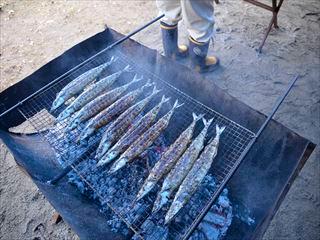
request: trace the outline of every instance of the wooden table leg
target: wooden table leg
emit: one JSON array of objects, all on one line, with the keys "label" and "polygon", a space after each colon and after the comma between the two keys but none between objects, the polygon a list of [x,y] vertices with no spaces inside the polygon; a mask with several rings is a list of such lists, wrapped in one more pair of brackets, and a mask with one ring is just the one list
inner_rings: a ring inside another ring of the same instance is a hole
[{"label": "wooden table leg", "polygon": [[278,15],[277,6],[277,0],[272,0],[273,15],[274,19],[273,24],[275,28],[279,28],[278,24],[277,13]]},{"label": "wooden table leg", "polygon": [[274,25],[274,22],[277,17],[277,14],[274,14],[272,18],[266,31],[262,41],[258,49],[259,53],[263,52],[262,51],[262,49],[269,34],[271,30],[273,25]]}]

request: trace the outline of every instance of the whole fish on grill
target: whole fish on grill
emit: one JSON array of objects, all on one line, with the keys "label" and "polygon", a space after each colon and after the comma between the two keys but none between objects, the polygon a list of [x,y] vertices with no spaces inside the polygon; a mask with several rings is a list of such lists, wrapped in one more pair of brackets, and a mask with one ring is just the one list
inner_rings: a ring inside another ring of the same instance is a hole
[{"label": "whole fish on grill", "polygon": [[197,159],[200,153],[203,148],[206,135],[209,127],[214,119],[211,119],[208,121],[203,118],[204,128],[199,134],[192,142],[188,148],[183,154],[174,167],[169,173],[163,182],[162,187],[160,191],[157,196],[155,203],[154,202],[153,212],[160,210],[163,205],[167,203],[173,192],[179,187]]},{"label": "whole fish on grill", "polygon": [[187,148],[192,138],[194,129],[197,121],[203,118],[203,114],[198,116],[193,112],[193,120],[191,124],[185,129],[175,141],[162,156],[152,169],[149,175],[138,193],[137,197],[137,201],[144,197],[148,193],[149,193],[159,180],[167,174],[175,164]]},{"label": "whole fish on grill", "polygon": [[126,163],[131,161],[137,157],[138,156],[152,144],[159,136],[163,130],[167,127],[172,116],[175,110],[183,105],[178,103],[177,99],[171,110],[167,113],[161,118],[150,128],[144,133],[135,141],[133,143],[119,158],[111,167],[109,171],[109,173],[113,173],[117,171],[126,165]]},{"label": "whole fish on grill", "polygon": [[165,223],[168,223],[190,199],[199,186],[209,170],[212,164],[213,160],[217,155],[220,137],[225,128],[226,127],[220,127],[216,124],[216,135],[214,139],[210,142],[207,145],[196,161],[187,175],[180,186],[168,211],[165,217]]},{"label": "whole fish on grill", "polygon": [[160,102],[152,109],[147,113],[129,129],[129,131],[119,139],[117,143],[105,154],[99,162],[98,165],[103,165],[108,163],[115,159],[118,155],[122,153],[140,136],[152,125],[156,118],[163,104],[169,100],[171,98],[165,98],[167,97],[163,96]]},{"label": "whole fish on grill", "polygon": [[85,121],[99,113],[101,111],[109,106],[117,100],[118,100],[121,95],[133,84],[143,79],[143,77],[138,78],[138,77],[139,76],[135,75],[132,81],[124,85],[114,89],[101,95],[87,104],[77,113],[76,113],[74,117],[72,117],[71,122],[68,127],[67,129],[68,131],[72,130],[77,127],[80,123]]},{"label": "whole fish on grill", "polygon": [[123,69],[104,78],[95,83],[95,84],[88,89],[81,93],[65,110],[61,112],[57,118],[58,121],[61,121],[65,119],[70,116],[92,100],[94,99],[109,88],[118,78],[122,73],[132,71],[132,68],[128,65]]},{"label": "whole fish on grill", "polygon": [[52,111],[56,109],[62,105],[65,102],[78,93],[84,89],[86,85],[90,84],[92,82],[109,66],[117,60],[117,58],[116,57],[112,57],[109,61],[82,74],[65,86],[57,95],[52,105],[51,110]]},{"label": "whole fish on grill", "polygon": [[[124,112],[106,129],[101,141],[97,149],[96,154],[96,159],[98,159],[102,157],[109,149],[112,144],[124,134],[124,133],[137,116],[139,115],[149,102],[160,90],[157,90],[155,86],[151,94],[147,97],[129,108]],[[99,165],[102,163],[98,164]]]},{"label": "whole fish on grill", "polygon": [[91,119],[83,131],[80,135],[79,140],[83,141],[84,140],[91,136],[96,130],[107,124],[116,116],[120,114],[133,104],[133,103],[138,97],[145,89],[146,88],[155,85],[150,83],[150,81],[148,81],[144,86],[129,93],[122,97],[107,108]]}]

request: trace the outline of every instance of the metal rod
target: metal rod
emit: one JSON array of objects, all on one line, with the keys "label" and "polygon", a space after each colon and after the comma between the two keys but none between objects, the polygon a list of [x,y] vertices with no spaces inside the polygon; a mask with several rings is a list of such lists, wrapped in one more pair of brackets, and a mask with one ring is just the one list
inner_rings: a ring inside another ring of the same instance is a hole
[{"label": "metal rod", "polygon": [[56,184],[59,181],[71,171],[72,169],[71,165],[68,166],[62,170],[62,172],[60,173],[52,179],[46,182],[47,184],[52,185]]},{"label": "metal rod", "polygon": [[60,173],[52,179],[47,181],[46,183],[49,184],[53,185],[55,184],[69,173],[74,168],[85,159],[87,155],[91,153],[96,147],[96,146],[97,145],[93,144],[84,152],[76,159],[73,162],[63,169],[61,173]]},{"label": "metal rod", "polygon": [[30,99],[43,91],[66,76],[84,65],[99,55],[106,51],[123,42],[142,30],[161,19],[165,15],[163,14],[162,14],[135,30],[130,33],[102,50],[92,56],[76,66],[71,69],[52,81],[41,88],[35,92],[19,102],[7,110],[0,114],[0,117],[2,117],[19,106],[23,105],[22,104]]},{"label": "metal rod", "polygon": [[277,101],[274,106],[271,113],[268,117],[264,123],[260,128],[256,135],[256,138],[259,137],[259,136],[265,128],[272,118],[284,100],[291,90],[297,80],[298,80],[299,76],[300,75],[296,75],[293,79],[288,86],[288,87],[286,91]]},{"label": "metal rod", "polygon": [[254,144],[263,131],[271,120],[274,115],[292,88],[299,77],[299,75],[296,75],[290,83],[287,88],[283,95],[278,99],[274,105],[273,109],[252,140],[241,155],[235,165],[229,172],[217,189],[207,205],[206,206],[197,217],[183,237],[182,239],[185,240],[189,238],[211,208],[213,204],[214,204],[216,199],[224,188],[227,183],[233,175],[238,168],[241,163],[251,149]]}]

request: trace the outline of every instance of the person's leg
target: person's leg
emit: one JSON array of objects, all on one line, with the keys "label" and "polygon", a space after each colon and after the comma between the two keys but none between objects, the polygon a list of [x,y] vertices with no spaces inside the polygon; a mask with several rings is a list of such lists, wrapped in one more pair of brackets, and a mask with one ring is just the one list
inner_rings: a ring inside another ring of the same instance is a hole
[{"label": "person's leg", "polygon": [[182,18],[181,11],[182,11],[181,8],[180,0],[156,0],[156,4],[159,11],[159,15],[164,14],[166,15],[161,19],[161,22],[165,23],[166,25],[173,26],[177,25],[178,23]]},{"label": "person's leg", "polygon": [[157,0],[156,3],[159,10],[159,14],[165,14],[160,23],[161,28],[163,45],[165,56],[170,57],[174,59],[187,56],[188,52],[187,46],[183,45],[178,46],[178,22],[182,19],[181,12],[181,7],[180,0]]},{"label": "person's leg", "polygon": [[214,0],[181,0],[182,10],[183,20],[184,18],[188,31],[189,35],[190,49],[190,54],[193,66],[197,71],[202,72],[213,71],[217,67],[219,62],[217,58],[213,56],[209,57],[207,55],[209,44],[214,32]]}]

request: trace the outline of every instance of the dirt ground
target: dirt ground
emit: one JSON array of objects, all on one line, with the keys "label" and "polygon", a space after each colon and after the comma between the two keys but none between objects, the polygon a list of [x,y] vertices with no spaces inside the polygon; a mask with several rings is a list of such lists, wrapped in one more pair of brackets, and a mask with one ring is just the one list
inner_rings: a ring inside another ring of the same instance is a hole
[{"label": "dirt ground", "polygon": [[[285,1],[279,16],[280,29],[272,31],[265,46],[263,54],[258,55],[254,48],[258,46],[271,15],[266,11],[238,0],[221,0],[221,4],[216,6],[216,25],[215,46],[209,49],[220,57],[222,66],[217,72],[207,75],[207,80],[213,81],[232,95],[254,108],[264,113],[270,112],[272,105],[294,74],[299,73],[301,78],[276,115],[275,119],[315,143],[320,145],[320,69],[320,4],[318,0],[301,1],[297,0]],[[14,84],[79,42],[104,29],[106,24],[125,34],[158,14],[154,1],[71,1],[39,1],[0,0],[1,62],[0,92]],[[53,224],[51,219],[54,210],[35,186],[16,166],[12,157],[4,145],[0,141],[0,239],[79,239],[64,222]],[[306,164],[294,183],[267,231],[264,240],[275,239],[306,239],[311,240],[320,239],[320,171],[318,147]],[[149,47],[162,51],[159,28],[157,24],[133,37]],[[184,42],[187,35],[182,22],[180,38]]]}]

